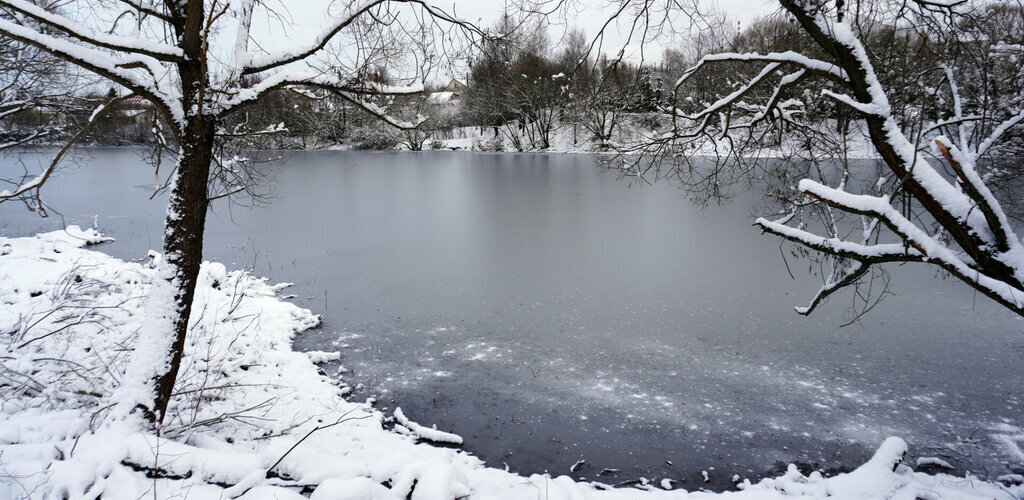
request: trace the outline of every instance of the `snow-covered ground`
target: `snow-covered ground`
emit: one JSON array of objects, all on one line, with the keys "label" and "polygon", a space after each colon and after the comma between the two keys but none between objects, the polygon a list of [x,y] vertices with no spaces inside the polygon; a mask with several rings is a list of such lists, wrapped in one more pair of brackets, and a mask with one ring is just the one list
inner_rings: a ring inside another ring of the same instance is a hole
[{"label": "snow-covered ground", "polygon": [[[346,401],[346,390],[318,371],[315,363],[338,359],[334,352],[299,353],[290,349],[293,336],[318,325],[318,316],[278,298],[282,287],[215,263],[204,263],[196,296],[194,329],[188,343],[175,398],[159,436],[133,421],[113,420],[107,412],[141,324],[145,299],[154,271],[146,265],[125,262],[83,247],[105,241],[96,231],[73,227],[28,238],[0,238],[0,438],[0,498],[301,498],[344,499],[704,498],[716,494],[669,489],[673,482],[655,478],[640,488],[621,489],[546,475],[525,477],[485,466],[477,458],[456,449],[431,445],[429,439],[457,444],[458,436],[415,421],[416,415],[384,415],[367,402]],[[901,462],[907,446],[899,437],[881,442],[874,457],[855,471],[826,479],[816,471],[805,477],[793,466],[782,476],[754,484],[739,482],[739,491],[719,495],[734,498],[1024,498],[1022,477],[1011,475],[989,483],[976,478],[917,473]]]}]

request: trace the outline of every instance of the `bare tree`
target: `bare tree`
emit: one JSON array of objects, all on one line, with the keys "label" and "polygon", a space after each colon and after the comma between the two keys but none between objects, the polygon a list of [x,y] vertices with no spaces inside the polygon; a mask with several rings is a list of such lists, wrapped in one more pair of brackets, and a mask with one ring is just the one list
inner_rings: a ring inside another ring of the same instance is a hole
[{"label": "bare tree", "polygon": [[[211,198],[246,192],[249,186],[244,172],[245,156],[218,153],[224,138],[274,133],[271,129],[223,128],[227,120],[272,93],[295,86],[331,92],[366,111],[400,126],[414,126],[388,117],[386,109],[373,102],[374,97],[417,93],[423,85],[414,77],[402,85],[383,85],[365,77],[366,64],[353,65],[343,74],[318,70],[312,62],[331,44],[343,39],[354,44],[355,60],[366,62],[367,49],[390,40],[363,36],[378,32],[390,37],[411,22],[418,26],[474,28],[422,0],[372,0],[347,4],[329,13],[327,26],[308,43],[279,51],[250,51],[250,27],[257,11],[274,19],[274,7],[258,0],[246,0],[230,5],[224,0],[190,0],[154,2],[133,0],[64,2],[63,10],[89,22],[88,26],[24,0],[0,0],[0,33],[11,40],[32,46],[124,87],[154,106],[166,127],[158,131],[158,144],[164,146],[153,158],[171,157],[175,164],[166,184],[169,195],[162,259],[157,263],[159,278],[148,301],[147,316],[130,366],[117,395],[119,415],[137,411],[155,425],[163,420],[180,365],[202,253],[205,220]],[[217,60],[215,49],[234,27],[229,61]],[[211,180],[221,189],[211,193]]]},{"label": "bare tree", "polygon": [[[986,87],[988,78],[1004,78],[1000,84],[1020,88],[1017,70],[995,77],[992,61],[1016,50],[1016,43],[1003,37],[1020,35],[1005,29],[1002,37],[987,29],[969,29],[972,20],[989,6],[953,1],[914,0],[908,3],[780,0],[781,6],[805,42],[763,51],[734,51],[728,48],[703,56],[678,79],[669,113],[673,130],[648,139],[631,151],[649,155],[626,163],[623,168],[640,176],[655,163],[653,156],[684,164],[695,147],[743,165],[743,146],[750,146],[755,153],[772,133],[812,141],[825,136],[842,112],[858,124],[881,159],[882,170],[866,173],[844,159],[839,142],[823,161],[803,170],[804,179],[776,191],[781,209],[777,216],[757,219],[755,225],[821,255],[829,267],[823,287],[799,313],[807,315],[835,291],[860,284],[884,263],[922,262],[937,266],[1015,313],[1024,315],[1024,249],[990,184],[1001,160],[1004,170],[1019,170],[1019,157],[1006,166],[1007,156],[998,154],[1006,139],[1018,134],[1024,119],[1018,92],[966,91]],[[689,84],[703,74],[728,72],[739,77],[714,100],[697,106],[685,101]],[[675,169],[676,175],[702,180],[689,185],[714,190],[721,185],[717,176],[736,174],[720,161],[711,166]],[[1010,3],[1000,7],[1006,27],[1020,24],[1021,5]],[[811,111],[824,102],[834,106],[834,110],[815,117]],[[894,46],[909,51],[898,58],[893,54]],[[884,74],[876,68],[896,65]]]},{"label": "bare tree", "polygon": [[581,124],[586,131],[603,146],[608,144],[617,125],[621,114],[625,110],[622,101],[622,90],[617,81],[615,68],[606,65],[588,85],[582,88],[574,96],[573,106],[576,121]]},{"label": "bare tree", "polygon": [[479,46],[470,64],[470,81],[462,104],[467,120],[482,127],[492,127],[496,138],[500,131],[517,150],[534,149],[545,149],[550,146],[550,138],[568,91],[564,74],[546,54],[550,47],[544,18],[535,16],[514,17],[506,12],[490,31],[494,35]]},{"label": "bare tree", "polygon": [[517,56],[515,63],[498,83],[500,92],[507,107],[504,113],[514,118],[505,122],[505,134],[518,149],[546,149],[550,146],[551,134],[556,124],[558,115],[564,101],[566,90],[563,85],[565,75],[559,71],[556,66],[542,55],[543,45],[533,45]]}]

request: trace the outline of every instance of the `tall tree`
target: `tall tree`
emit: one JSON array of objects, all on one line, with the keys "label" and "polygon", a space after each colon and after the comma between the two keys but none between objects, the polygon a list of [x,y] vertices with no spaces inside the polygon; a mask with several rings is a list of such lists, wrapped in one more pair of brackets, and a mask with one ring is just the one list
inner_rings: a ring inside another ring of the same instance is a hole
[{"label": "tall tree", "polygon": [[[274,130],[223,129],[224,122],[251,104],[280,90],[296,86],[327,91],[399,127],[416,125],[389,118],[386,109],[371,100],[374,96],[418,93],[423,83],[414,80],[403,86],[386,86],[366,77],[365,65],[351,65],[344,73],[319,70],[311,63],[333,43],[343,39],[349,44],[343,47],[358,58],[403,32],[415,34],[436,25],[472,27],[422,0],[371,0],[348,3],[328,15],[328,24],[307,43],[287,49],[254,52],[250,50],[250,30],[255,14],[275,16],[274,8],[259,0],[245,0],[230,4],[223,0],[108,1],[78,0],[63,2],[62,10],[88,22],[88,26],[26,0],[0,0],[0,35],[34,47],[126,88],[130,94],[149,101],[161,117],[170,137],[157,139],[158,144],[176,145],[154,155],[157,161],[166,154],[174,157],[175,167],[167,183],[169,194],[162,258],[158,263],[159,281],[153,286],[142,331],[130,365],[117,395],[119,415],[137,411],[157,425],[167,412],[188,332],[193,298],[202,255],[205,221],[211,198],[245,191],[244,163],[237,157],[216,154],[222,141],[242,135],[270,133]],[[220,63],[216,50],[226,45],[231,47],[227,63]],[[219,40],[233,28],[234,43]],[[219,192],[212,192],[211,181],[218,181]]]}]

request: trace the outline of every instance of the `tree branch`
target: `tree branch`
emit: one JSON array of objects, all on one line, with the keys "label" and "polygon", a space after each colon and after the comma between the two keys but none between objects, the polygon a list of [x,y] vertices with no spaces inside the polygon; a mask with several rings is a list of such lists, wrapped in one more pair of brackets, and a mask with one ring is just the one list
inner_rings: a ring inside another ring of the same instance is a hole
[{"label": "tree branch", "polygon": [[986,153],[991,146],[998,141],[1003,134],[1011,128],[1024,122],[1024,109],[1015,115],[999,124],[993,131],[978,147],[975,153],[975,156],[979,157]]},{"label": "tree branch", "polygon": [[[403,87],[395,86],[371,85],[360,87],[349,86],[346,81],[336,76],[320,73],[282,71],[247,89],[239,89],[234,96],[224,102],[220,114],[224,116],[228,115],[247,105],[251,104],[270,92],[294,86],[300,86],[323,89],[333,92],[368,111],[379,116],[385,116],[385,112],[377,106],[358,97],[365,95],[410,95],[423,93],[423,84],[416,84]],[[397,122],[393,123],[400,128],[413,128],[417,125]]]},{"label": "tree branch", "polygon": [[149,7],[139,1],[129,0],[117,0],[129,6],[139,12],[148,16],[151,16],[167,23],[172,23],[172,19],[166,14],[155,10],[155,6]]},{"label": "tree branch", "polygon": [[919,250],[897,243],[867,245],[848,241],[837,238],[826,238],[804,230],[791,227],[780,221],[770,221],[764,218],[759,218],[753,223],[764,231],[781,237],[825,254],[837,256],[868,263],[901,262],[919,262],[924,260],[924,256]]},{"label": "tree branch", "polygon": [[180,105],[160,89],[155,79],[151,82],[143,81],[127,67],[133,64],[146,64],[145,56],[137,55],[131,58],[118,59],[92,48],[82,47],[60,39],[45,35],[25,26],[13,23],[5,19],[0,19],[0,33],[18,41],[31,45],[82,68],[113,81],[126,87],[134,93],[150,101],[165,117],[170,122],[180,124],[183,116]]},{"label": "tree branch", "polygon": [[[1019,314],[1024,315],[1024,291],[1018,281],[1014,281],[1013,275],[1006,281],[988,274],[986,268],[976,261],[968,262],[947,246],[937,241],[931,236],[908,220],[889,204],[888,197],[877,197],[865,195],[855,195],[838,190],[804,178],[799,185],[799,190],[825,203],[848,212],[876,217],[908,244],[920,252],[922,260],[938,265],[974,288]],[[1005,266],[1012,267],[1005,263],[1001,263]]]},{"label": "tree branch", "polygon": [[179,62],[184,61],[184,55],[180,48],[171,45],[140,39],[128,39],[116,35],[96,33],[83,26],[64,17],[47,11],[25,0],[0,0],[0,5],[22,14],[75,38],[94,46],[121,52],[144,55],[159,60],[169,62]]},{"label": "tree branch", "polygon": [[692,67],[685,72],[676,83],[676,89],[694,73],[709,63],[730,61],[747,63],[756,62],[770,62],[782,64],[790,64],[840,83],[849,83],[849,78],[845,71],[837,64],[810,58],[805,55],[791,51],[785,52],[774,52],[763,55],[756,53],[726,53],[712,54],[705,56]]},{"label": "tree branch", "polygon": [[18,198],[34,190],[37,197],[40,190],[53,173],[60,162],[69,149],[89,130],[99,117],[104,115],[114,106],[119,103],[132,96],[128,95],[120,98],[116,98],[106,103],[93,112],[88,121],[75,135],[70,138],[54,157],[50,164],[41,174],[30,181],[19,186],[14,192],[0,191],[0,203],[12,199]]},{"label": "tree branch", "polygon": [[251,59],[244,67],[241,74],[246,75],[253,74],[281,67],[291,63],[303,60],[324,49],[329,42],[339,33],[354,22],[358,17],[379,5],[389,3],[401,3],[419,5],[433,18],[440,19],[449,23],[461,26],[475,33],[484,34],[484,32],[471,23],[461,20],[434,6],[423,0],[364,0],[349,6],[345,14],[322,32],[312,43],[301,49],[280,52]]},{"label": "tree branch", "polygon": [[935,144],[941,152],[950,166],[958,176],[961,186],[967,194],[976,202],[979,209],[982,213],[995,239],[997,249],[1001,252],[1009,251],[1009,241],[1004,226],[1007,222],[1005,216],[1001,219],[993,205],[994,199],[990,202],[989,198],[983,195],[980,189],[985,189],[985,185],[978,186],[980,179],[976,179],[977,175],[969,176],[962,165],[954,157],[941,139],[936,139]]}]

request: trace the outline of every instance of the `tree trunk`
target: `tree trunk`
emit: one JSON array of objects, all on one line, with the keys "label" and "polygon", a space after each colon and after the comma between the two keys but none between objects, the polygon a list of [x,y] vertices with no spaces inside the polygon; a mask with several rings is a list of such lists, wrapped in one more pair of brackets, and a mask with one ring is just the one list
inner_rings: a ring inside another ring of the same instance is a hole
[{"label": "tree trunk", "polygon": [[173,271],[169,284],[177,289],[174,295],[173,341],[167,354],[168,362],[167,369],[155,373],[153,379],[155,396],[153,408],[157,423],[162,423],[179,369],[188,330],[196,284],[202,260],[203,239],[208,201],[207,183],[210,169],[215,129],[211,120],[201,115],[191,119],[183,135],[182,154],[178,169],[178,177],[170,196],[165,229],[164,258]]},{"label": "tree trunk", "polygon": [[[185,116],[179,140],[181,149],[176,178],[171,190],[165,226],[163,262],[158,270],[159,276],[149,300],[146,322],[136,350],[137,373],[146,377],[144,388],[150,391],[148,395],[135,394],[137,405],[149,410],[142,413],[156,425],[163,422],[179,370],[189,326],[194,295],[202,259],[203,241],[208,203],[208,181],[218,119],[205,113],[208,84],[207,56],[203,38],[204,0],[187,0],[181,30],[180,47],[188,59],[177,64],[182,88],[182,106]],[[145,367],[145,361],[153,364]]]},{"label": "tree trunk", "polygon": [[163,422],[178,374],[188,330],[194,295],[201,263],[205,217],[209,205],[207,188],[214,143],[216,119],[198,114],[188,117],[181,135],[181,151],[171,188],[164,234],[163,258],[156,262],[156,272],[147,302],[145,316],[128,369],[115,396],[118,406],[112,415],[116,418],[125,417],[136,410],[152,424],[159,424]]}]

